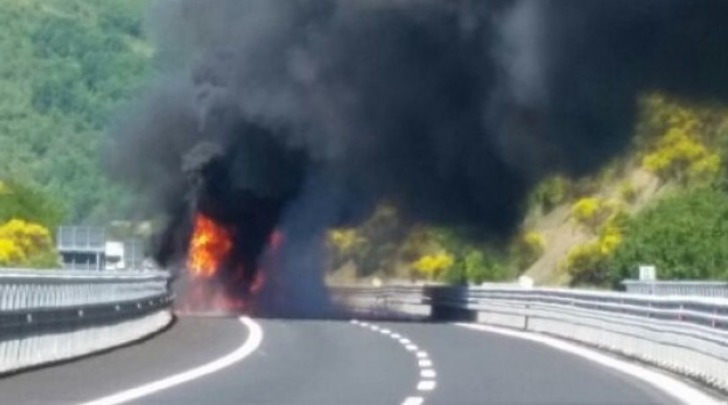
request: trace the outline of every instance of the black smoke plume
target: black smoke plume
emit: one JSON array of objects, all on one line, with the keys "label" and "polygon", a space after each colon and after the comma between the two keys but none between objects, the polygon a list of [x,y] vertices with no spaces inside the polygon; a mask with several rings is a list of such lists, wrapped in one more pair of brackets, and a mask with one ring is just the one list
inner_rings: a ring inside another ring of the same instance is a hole
[{"label": "black smoke plume", "polygon": [[539,180],[555,171],[576,176],[592,171],[627,146],[634,122],[636,100],[640,94],[657,89],[689,98],[726,99],[728,89],[728,2],[717,0],[164,0],[153,3],[148,24],[156,46],[159,81],[140,99],[118,130],[112,148],[116,171],[143,193],[156,212],[166,213],[167,222],[158,239],[156,260],[171,267],[185,256],[194,212],[202,212],[234,230],[234,250],[226,277],[242,294],[269,255],[264,254],[272,231],[278,228],[286,236],[276,260],[276,283],[268,284],[288,301],[276,304],[304,313],[323,301],[320,256],[325,230],[361,220],[382,200],[393,204],[412,221],[458,227],[475,236],[509,234],[519,221],[526,192]]}]

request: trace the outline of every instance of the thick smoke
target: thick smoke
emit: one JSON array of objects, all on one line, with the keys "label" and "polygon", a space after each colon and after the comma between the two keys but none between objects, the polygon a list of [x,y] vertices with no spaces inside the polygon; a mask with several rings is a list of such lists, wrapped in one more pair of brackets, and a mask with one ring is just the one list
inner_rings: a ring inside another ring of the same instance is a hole
[{"label": "thick smoke", "polygon": [[632,131],[637,96],[656,89],[686,97],[722,99],[728,95],[728,2],[721,0],[280,0],[165,0],[154,3],[149,24],[156,43],[160,78],[119,128],[113,149],[118,173],[147,196],[153,208],[167,214],[167,224],[158,241],[157,258],[164,266],[179,263],[186,253],[192,213],[199,211],[234,229],[235,248],[229,269],[231,285],[244,290],[270,255],[263,254],[273,229],[281,229],[285,239],[276,256],[274,280],[266,285],[287,297],[285,305],[305,312],[322,299],[320,252],[325,229],[363,220],[379,201],[394,204],[412,221],[458,227],[474,236],[507,235],[518,223],[526,191],[543,177],[556,171],[577,176],[598,167],[625,147]]}]

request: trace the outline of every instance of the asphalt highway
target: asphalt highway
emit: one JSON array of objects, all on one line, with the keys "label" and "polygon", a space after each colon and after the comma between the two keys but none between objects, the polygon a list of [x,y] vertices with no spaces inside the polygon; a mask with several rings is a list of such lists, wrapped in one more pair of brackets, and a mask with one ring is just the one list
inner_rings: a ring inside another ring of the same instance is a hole
[{"label": "asphalt highway", "polygon": [[592,404],[672,404],[675,400],[640,381],[579,357],[536,343],[447,324],[400,322],[260,320],[241,322],[238,318],[185,317],[169,330],[142,343],[72,362],[23,373],[0,380],[0,404],[81,404],[110,405],[116,403],[151,404],[317,404]]}]

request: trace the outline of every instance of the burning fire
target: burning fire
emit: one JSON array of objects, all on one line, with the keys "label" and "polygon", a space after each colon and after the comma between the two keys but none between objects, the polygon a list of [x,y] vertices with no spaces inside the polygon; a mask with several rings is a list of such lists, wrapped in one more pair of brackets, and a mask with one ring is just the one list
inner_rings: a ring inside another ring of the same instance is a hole
[{"label": "burning fire", "polygon": [[[195,312],[204,311],[249,311],[252,307],[252,295],[259,294],[267,281],[262,268],[257,269],[252,279],[247,277],[242,263],[234,257],[233,246],[235,242],[233,229],[220,224],[204,214],[197,213],[194,218],[194,229],[189,243],[186,267],[189,277],[178,301],[178,310]],[[269,273],[275,266],[275,255],[283,241],[283,233],[276,231],[270,235],[268,242],[269,252],[272,256],[266,269]]]},{"label": "burning fire", "polygon": [[210,278],[215,275],[221,265],[229,254],[232,247],[232,239],[229,230],[203,215],[198,213],[194,219],[194,231],[190,241],[187,264],[188,271],[193,277],[204,278]]}]

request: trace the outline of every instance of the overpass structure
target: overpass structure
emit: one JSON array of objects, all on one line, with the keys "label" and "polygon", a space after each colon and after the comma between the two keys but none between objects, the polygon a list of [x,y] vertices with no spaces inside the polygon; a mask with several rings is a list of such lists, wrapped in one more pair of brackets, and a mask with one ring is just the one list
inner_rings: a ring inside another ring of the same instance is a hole
[{"label": "overpass structure", "polygon": [[170,277],[163,272],[104,273],[1,271],[0,276],[0,364],[6,377],[0,379],[0,403],[47,403],[105,405],[125,403],[158,404],[483,404],[498,403],[619,404],[722,403],[728,382],[728,301],[718,298],[710,298],[534,288],[498,285],[468,288],[407,286],[334,288],[332,297],[349,314],[337,320],[297,320],[199,316],[178,318],[172,327]]}]

